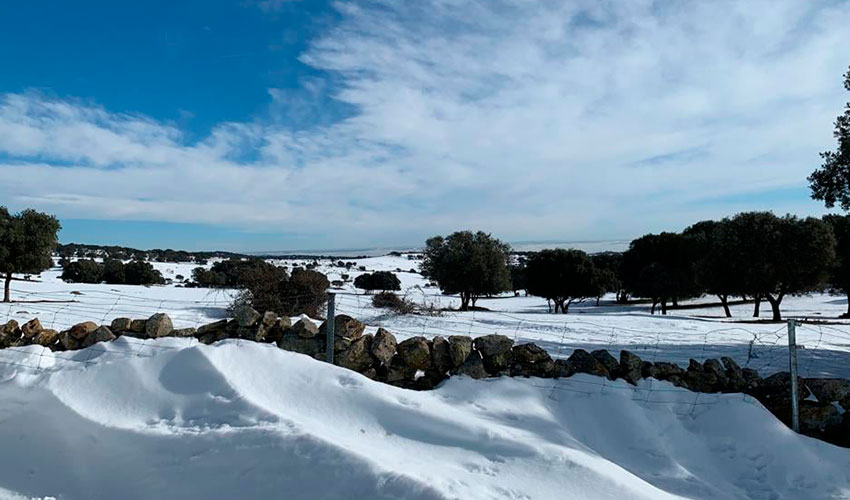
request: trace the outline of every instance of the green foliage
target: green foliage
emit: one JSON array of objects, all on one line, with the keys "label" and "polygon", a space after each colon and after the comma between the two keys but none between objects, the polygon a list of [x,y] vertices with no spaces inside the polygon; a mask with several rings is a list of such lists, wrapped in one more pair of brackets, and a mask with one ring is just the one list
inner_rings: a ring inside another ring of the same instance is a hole
[{"label": "green foliage", "polygon": [[511,288],[515,295],[519,295],[519,291],[527,289],[527,270],[525,260],[509,266],[510,279],[511,283]]},{"label": "green foliage", "polygon": [[[831,208],[837,203],[845,210],[850,209],[850,102],[848,102],[843,113],[836,119],[834,135],[838,142],[837,150],[820,153],[824,164],[809,176],[810,187],[812,191],[812,199],[823,200],[827,207]],[[844,87],[850,92],[850,70],[845,75]]]},{"label": "green foliage", "polygon": [[4,302],[10,301],[10,284],[13,274],[38,274],[52,266],[52,253],[57,244],[57,235],[61,226],[55,217],[29,209],[13,215],[4,207],[0,207],[0,275],[5,277]]},{"label": "green foliage", "polygon": [[99,263],[91,259],[81,259],[74,261],[63,261],[63,271],[60,277],[63,281],[73,283],[101,283],[103,280],[103,266]]},{"label": "green foliage", "polygon": [[401,285],[400,281],[396,275],[387,271],[379,271],[369,274],[363,274],[356,277],[354,281],[354,287],[370,291],[374,290],[391,291],[397,291],[401,289]]},{"label": "green foliage", "polygon": [[425,253],[421,268],[424,275],[437,282],[443,293],[451,294],[458,293],[461,299],[461,310],[468,310],[471,301],[473,307],[480,296],[494,295],[510,289],[510,276],[507,265],[510,247],[506,244],[484,232],[459,231],[445,237],[436,236],[427,240]]},{"label": "green foliage", "polygon": [[267,266],[254,266],[245,270],[241,277],[240,287],[243,291],[237,298],[233,306],[246,304],[259,311],[272,311],[283,316],[293,316],[304,314],[315,318],[320,316],[327,301],[327,290],[331,285],[324,274],[311,270],[294,269],[290,277],[285,269],[270,264]]},{"label": "green foliage", "polygon": [[217,262],[209,269],[198,267],[193,270],[193,279],[197,286],[213,288],[244,288],[248,275],[255,276],[264,273],[274,273],[277,267],[259,258],[245,259],[235,258]]},{"label": "green foliage", "polygon": [[387,291],[382,291],[372,297],[372,303],[373,307],[390,309],[399,314],[408,314],[414,312],[414,305],[409,301],[401,297],[394,293]]},{"label": "green foliage", "polygon": [[627,290],[634,295],[652,299],[654,308],[655,304],[661,303],[662,314],[666,314],[667,302],[698,295],[700,291],[694,277],[694,250],[689,239],[679,234],[666,232],[664,233],[646,235],[631,242],[629,249],[623,255],[621,278]]},{"label": "green foliage", "polygon": [[850,316],[850,216],[844,215],[826,215],[822,219],[830,225],[836,240],[836,258],[830,272],[829,282],[830,286],[830,291],[834,293],[839,292],[848,296],[848,311],[847,315]]},{"label": "green foliage", "polygon": [[531,294],[551,300],[554,304],[554,313],[560,312],[567,313],[570,305],[574,302],[598,295],[598,290],[595,286],[594,279],[595,274],[593,264],[589,256],[581,250],[569,249],[547,249],[534,254],[527,260],[526,267],[527,291]]},{"label": "green foliage", "polygon": [[126,284],[125,265],[121,260],[113,259],[106,259],[103,264],[103,281],[108,284]]},{"label": "green foliage", "polygon": [[623,258],[623,253],[609,251],[592,255],[591,259],[593,263],[596,274],[595,280],[596,285],[600,292],[597,297],[605,293],[612,292],[616,294],[616,299],[618,303],[626,303],[628,295],[625,289],[620,275]]},{"label": "green foliage", "polygon": [[143,261],[132,261],[124,265],[124,271],[125,283],[129,285],[141,285],[164,284],[165,280],[159,271],[154,268],[150,263]]}]

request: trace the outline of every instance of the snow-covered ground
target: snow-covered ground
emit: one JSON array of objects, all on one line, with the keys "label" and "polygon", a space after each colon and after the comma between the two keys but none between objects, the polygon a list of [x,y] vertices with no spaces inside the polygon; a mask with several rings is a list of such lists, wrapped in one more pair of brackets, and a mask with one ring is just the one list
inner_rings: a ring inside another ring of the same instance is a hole
[{"label": "snow-covered ground", "polygon": [[[229,340],[213,346],[198,345],[187,339],[161,339],[152,355],[137,356],[137,345],[123,338],[103,346],[107,353],[85,364],[52,369],[54,360],[44,359],[42,371],[0,364],[0,486],[9,496],[73,499],[257,499],[262,498],[449,499],[630,499],[634,498],[799,499],[850,498],[850,451],[792,433],[757,403],[735,395],[708,395],[713,404],[692,406],[693,394],[665,383],[653,382],[668,403],[646,404],[643,397],[648,380],[635,390],[623,382],[610,383],[606,393],[553,391],[553,380],[500,378],[480,381],[454,377],[432,392],[414,392],[376,383],[355,373],[266,345]],[[578,375],[576,381],[596,383],[595,377]]]},{"label": "snow-covered ground", "polygon": [[[190,339],[143,340],[124,337],[83,350],[55,354],[36,345],[0,351],[0,498],[58,497],[63,499],[160,498],[638,498],[797,499],[850,498],[850,451],[794,434],[750,397],[739,394],[699,395],[650,379],[637,386],[581,375],[565,379],[451,379],[432,392],[413,392],[375,383],[359,375],[266,345],[234,340],[208,347]],[[579,348],[631,349],[645,359],[680,362],[726,355],[766,373],[787,369],[787,325],[750,320],[752,304],[733,306],[734,321],[725,320],[719,307],[700,307],[651,316],[646,305],[575,304],[568,315],[550,315],[540,298],[506,296],[478,301],[487,311],[398,316],[371,307],[370,296],[357,293],[349,282],[338,291],[336,310],[367,322],[371,331],[382,325],[398,336],[499,333],[541,345],[560,358]],[[156,312],[168,312],[177,327],[196,326],[223,317],[233,292],[169,286],[141,287],[62,283],[55,268],[31,282],[13,282],[13,304],[0,304],[0,321],[39,318],[46,327],[62,329],[87,319],[106,324],[118,316],[147,317]],[[850,377],[850,326],[834,320],[828,325],[802,324],[797,330],[802,375]],[[847,309],[844,297],[816,296],[787,298],[782,311],[791,318],[835,318]],[[442,295],[417,273],[399,272],[404,292],[411,301],[445,307],[457,306],[457,298]],[[389,256],[357,260],[370,271],[416,268],[417,261]],[[194,264],[154,264],[167,277],[190,276]],[[319,269],[335,280],[361,273],[323,263]],[[713,303],[709,297],[692,303]]]}]

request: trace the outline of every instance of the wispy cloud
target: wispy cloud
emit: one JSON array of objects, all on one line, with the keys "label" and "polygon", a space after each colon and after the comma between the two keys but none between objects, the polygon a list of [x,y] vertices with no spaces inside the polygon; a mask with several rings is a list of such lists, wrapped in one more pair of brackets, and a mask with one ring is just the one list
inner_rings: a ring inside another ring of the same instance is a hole
[{"label": "wispy cloud", "polygon": [[[544,2],[448,0],[406,1],[339,2],[340,23],[313,42],[301,61],[323,71],[328,78],[296,93],[307,100],[295,102],[291,93],[270,89],[274,102],[267,115],[249,123],[222,123],[201,141],[189,142],[178,127],[142,116],[113,113],[92,103],[50,98],[38,93],[4,95],[0,101],[0,197],[16,205],[35,205],[67,217],[92,217],[215,223],[305,234],[336,233],[339,246],[406,243],[428,234],[465,227],[484,228],[511,239],[630,237],[645,231],[687,224],[697,217],[725,215],[733,207],[692,202],[804,186],[806,176],[818,163],[817,152],[831,147],[831,124],[844,99],[840,77],[850,62],[850,4],[783,0],[768,2]],[[329,97],[343,103],[352,113],[306,124],[304,117]],[[778,198],[776,211],[812,210],[815,205]]]}]

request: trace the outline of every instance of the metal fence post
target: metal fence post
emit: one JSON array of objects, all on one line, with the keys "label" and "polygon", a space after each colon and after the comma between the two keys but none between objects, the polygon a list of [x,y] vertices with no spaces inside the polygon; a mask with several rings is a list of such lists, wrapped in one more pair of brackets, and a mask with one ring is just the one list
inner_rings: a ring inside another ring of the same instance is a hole
[{"label": "metal fence post", "polygon": [[797,367],[796,332],[796,322],[792,318],[788,323],[789,362],[790,366],[791,398],[792,428],[795,432],[799,432],[799,415]]},{"label": "metal fence post", "polygon": [[327,308],[326,335],[326,359],[328,363],[333,364],[334,360],[335,320],[335,292],[327,292],[327,297],[328,301]]}]

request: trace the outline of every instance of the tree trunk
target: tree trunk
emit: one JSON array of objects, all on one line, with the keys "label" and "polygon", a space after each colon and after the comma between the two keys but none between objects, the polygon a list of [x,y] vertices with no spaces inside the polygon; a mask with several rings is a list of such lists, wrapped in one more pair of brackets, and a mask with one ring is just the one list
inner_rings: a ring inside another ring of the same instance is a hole
[{"label": "tree trunk", "polygon": [[4,291],[4,297],[3,302],[7,303],[10,302],[10,286],[12,278],[12,274],[11,273],[7,273],[5,278]]},{"label": "tree trunk", "polygon": [[677,306],[678,308],[678,301],[677,297],[673,297],[672,300],[672,307],[676,308]]},{"label": "tree trunk", "polygon": [[728,319],[732,317],[729,307],[728,302],[728,295],[717,295],[720,300],[724,310],[725,315]]},{"label": "tree trunk", "polygon": [[564,303],[562,303],[561,309],[563,314],[568,314],[568,311],[569,307],[572,302],[573,301],[568,301]]},{"label": "tree trunk", "polygon": [[754,296],[754,301],[755,301],[753,317],[758,318],[760,313],[761,295],[758,294]]},{"label": "tree trunk", "polygon": [[601,297],[597,296],[596,299],[596,306],[599,307],[600,305],[600,301]]},{"label": "tree trunk", "polygon": [[464,292],[460,293],[461,302],[461,306],[460,310],[463,311],[467,311],[469,308],[469,301],[470,297],[468,293]]},{"label": "tree trunk", "polygon": [[661,302],[661,313],[662,315],[666,315],[667,313],[667,299],[662,299]]},{"label": "tree trunk", "polygon": [[654,298],[653,300],[651,310],[651,314],[654,315],[657,302]]},{"label": "tree trunk", "polygon": [[848,305],[847,316],[850,317],[850,294],[848,294],[847,297]]},{"label": "tree trunk", "polygon": [[773,317],[773,321],[781,321],[782,319],[781,317],[780,306],[783,296],[781,293],[775,298],[770,294],[766,294],[765,297],[771,305]]}]

